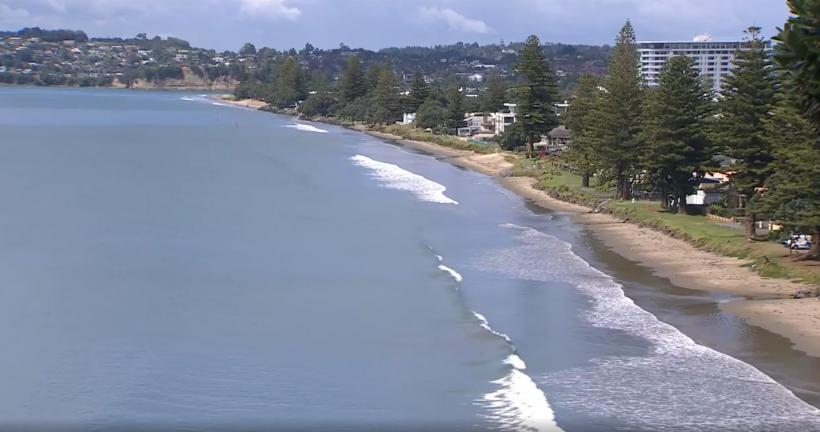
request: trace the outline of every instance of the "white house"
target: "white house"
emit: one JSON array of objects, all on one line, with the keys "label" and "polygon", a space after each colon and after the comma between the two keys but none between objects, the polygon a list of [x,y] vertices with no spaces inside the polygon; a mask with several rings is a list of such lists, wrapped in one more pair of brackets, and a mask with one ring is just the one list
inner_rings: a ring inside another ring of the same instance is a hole
[{"label": "white house", "polygon": [[416,117],[416,113],[403,113],[403,118],[401,122],[402,125],[410,125],[414,124]]},{"label": "white house", "polygon": [[505,111],[493,113],[492,116],[494,122],[495,128],[495,134],[498,135],[503,134],[506,126],[513,124],[516,120],[516,104],[505,103],[504,105],[506,109]]}]

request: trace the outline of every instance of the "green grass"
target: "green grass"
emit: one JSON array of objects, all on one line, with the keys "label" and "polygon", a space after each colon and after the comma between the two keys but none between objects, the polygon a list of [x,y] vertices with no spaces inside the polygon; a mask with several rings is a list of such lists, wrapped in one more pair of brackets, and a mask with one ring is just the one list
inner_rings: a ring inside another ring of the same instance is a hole
[{"label": "green grass", "polygon": [[820,271],[800,263],[794,262],[787,256],[788,251],[776,243],[763,241],[751,242],[746,240],[743,230],[720,225],[703,216],[681,215],[661,210],[658,202],[639,202],[633,203],[614,200],[607,200],[589,192],[593,189],[581,188],[581,179],[578,175],[546,166],[538,169],[531,169],[532,161],[525,160],[514,170],[514,174],[537,178],[541,187],[549,191],[551,195],[562,200],[591,207],[602,206],[603,211],[638,225],[646,227],[685,241],[702,250],[751,261],[761,276],[771,278],[780,278],[812,285],[820,285]]},{"label": "green grass", "polygon": [[387,133],[394,135],[400,136],[404,139],[432,143],[459,150],[463,150],[470,151],[481,154],[490,154],[500,152],[498,145],[482,145],[461,140],[453,136],[443,135],[438,135],[411,127],[399,125],[389,125],[387,126],[377,126],[371,127],[371,130]]},{"label": "green grass", "polygon": [[[662,211],[657,203],[638,202],[638,203],[614,201],[607,204],[613,214],[630,219],[631,222],[650,227],[669,235],[686,241],[700,249],[721,254],[727,256],[750,260],[755,264],[760,275],[764,277],[788,279],[794,282],[801,282],[814,285],[820,285],[820,272],[783,257],[785,249],[778,244],[770,242],[750,242],[746,240],[743,230],[722,226],[702,216],[680,215]],[[763,257],[768,257],[768,261]]]}]

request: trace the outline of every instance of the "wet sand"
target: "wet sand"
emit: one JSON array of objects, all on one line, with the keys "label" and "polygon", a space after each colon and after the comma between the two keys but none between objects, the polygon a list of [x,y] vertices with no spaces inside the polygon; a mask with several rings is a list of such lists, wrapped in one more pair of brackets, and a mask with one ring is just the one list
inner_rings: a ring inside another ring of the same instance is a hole
[{"label": "wet sand", "polygon": [[[720,303],[722,308],[753,325],[788,338],[796,348],[810,355],[820,357],[820,299],[795,300],[791,298],[796,290],[807,287],[783,279],[763,278],[746,266],[749,262],[700,250],[681,240],[675,239],[653,230],[628,223],[608,215],[590,213],[590,209],[558,200],[539,190],[531,188],[534,178],[498,178],[501,184],[517,194],[545,208],[561,212],[575,213],[574,221],[585,226],[611,250],[629,260],[650,268],[654,274],[681,288],[727,293],[737,301]],[[379,138],[396,141],[400,144],[442,156],[448,156],[447,161],[494,177],[513,166],[502,154],[478,155],[473,152],[448,148],[432,143],[409,140],[390,134],[367,131],[366,127],[359,126],[353,128]]]}]

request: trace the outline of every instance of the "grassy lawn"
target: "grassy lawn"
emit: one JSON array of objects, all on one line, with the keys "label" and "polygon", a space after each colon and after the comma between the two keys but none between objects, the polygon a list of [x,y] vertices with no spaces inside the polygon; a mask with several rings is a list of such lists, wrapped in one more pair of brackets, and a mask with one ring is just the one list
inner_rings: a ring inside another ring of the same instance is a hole
[{"label": "grassy lawn", "polygon": [[646,224],[654,228],[687,241],[697,247],[725,255],[754,261],[761,275],[765,277],[783,278],[798,282],[820,285],[820,266],[814,262],[794,262],[795,255],[790,255],[789,250],[774,242],[762,241],[747,242],[743,230],[722,226],[702,216],[680,215],[662,211],[658,203],[640,202],[635,203],[614,201],[607,204],[616,209],[617,214]]}]

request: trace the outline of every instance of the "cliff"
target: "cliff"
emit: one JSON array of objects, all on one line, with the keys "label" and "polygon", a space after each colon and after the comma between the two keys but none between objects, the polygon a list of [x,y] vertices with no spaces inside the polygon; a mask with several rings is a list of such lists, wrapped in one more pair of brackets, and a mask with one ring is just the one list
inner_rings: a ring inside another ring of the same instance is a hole
[{"label": "cliff", "polygon": [[203,77],[198,76],[192,72],[188,67],[183,67],[183,73],[184,77],[181,79],[167,79],[156,81],[148,81],[142,78],[135,80],[129,87],[117,80],[116,79],[110,87],[115,88],[127,88],[143,90],[169,90],[190,91],[194,90],[232,92],[239,83],[237,80],[227,77],[220,77],[212,81],[207,76]]}]

